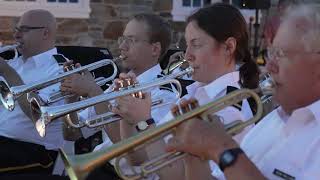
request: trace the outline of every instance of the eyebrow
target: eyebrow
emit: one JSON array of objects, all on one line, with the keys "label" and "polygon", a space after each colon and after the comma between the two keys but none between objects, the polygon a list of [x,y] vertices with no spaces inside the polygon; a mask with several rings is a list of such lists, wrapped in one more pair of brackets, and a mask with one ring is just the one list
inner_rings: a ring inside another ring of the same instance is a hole
[{"label": "eyebrow", "polygon": [[192,43],[193,43],[200,40],[199,36],[198,38],[194,38],[189,41]]},{"label": "eyebrow", "polygon": [[133,37],[134,38],[138,36],[134,35],[124,35],[122,36],[132,38]]}]

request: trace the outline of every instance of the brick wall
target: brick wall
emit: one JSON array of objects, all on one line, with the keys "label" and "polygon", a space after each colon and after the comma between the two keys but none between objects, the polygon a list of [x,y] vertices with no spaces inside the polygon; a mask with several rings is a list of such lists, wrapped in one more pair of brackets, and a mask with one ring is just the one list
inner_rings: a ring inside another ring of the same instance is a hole
[{"label": "brick wall", "polygon": [[[121,35],[128,20],[132,15],[143,12],[154,12],[162,16],[171,22],[171,18],[172,0],[91,0],[90,4],[91,10],[90,19],[70,19],[58,18],[57,45],[69,45],[90,46],[105,47],[109,48],[114,55],[118,55],[117,42],[117,38]],[[12,33],[12,29],[18,20],[16,17],[0,17],[0,40],[5,44],[9,44],[13,42]],[[176,42],[182,35],[181,33],[184,29],[184,23],[178,23],[176,22],[172,24],[175,30],[176,30],[174,38]]]},{"label": "brick wall", "polygon": [[[174,43],[183,48],[185,47],[185,43],[183,41],[183,33],[185,24],[182,22],[172,22],[171,19],[172,0],[90,0],[91,13],[89,19],[69,19],[59,18],[58,21],[57,45],[68,45],[89,46],[106,47],[111,51],[113,55],[118,55],[117,40],[118,36],[121,35],[125,25],[130,17],[135,14],[142,12],[155,12],[170,21],[175,31],[173,38]],[[13,42],[12,33],[12,29],[18,20],[16,17],[0,17],[0,41],[5,44],[9,44]],[[320,0],[306,0],[304,1],[320,2]],[[272,0],[272,4],[275,5],[278,0]],[[269,15],[276,9],[273,7]]]}]

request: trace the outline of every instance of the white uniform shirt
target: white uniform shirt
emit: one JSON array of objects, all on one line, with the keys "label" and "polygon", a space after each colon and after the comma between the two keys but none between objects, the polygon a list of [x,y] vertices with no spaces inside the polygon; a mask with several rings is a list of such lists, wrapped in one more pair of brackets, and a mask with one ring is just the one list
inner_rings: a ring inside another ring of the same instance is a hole
[{"label": "white uniform shirt", "polygon": [[[245,137],[242,142],[241,147],[263,174],[267,178],[273,180],[293,179],[300,180],[315,180],[320,179],[320,99],[311,105],[295,110],[290,116],[286,115],[280,107],[269,114],[250,131]],[[281,178],[281,173],[288,178]]]},{"label": "white uniform shirt", "polygon": [[[62,122],[58,120],[50,123],[47,127],[46,131],[46,135],[44,138],[40,137],[34,126],[32,120],[24,114],[17,101],[15,103],[15,109],[11,112],[6,109],[1,105],[0,108],[0,135],[10,138],[18,140],[37,144],[45,146],[47,150],[57,149],[63,145]],[[33,82],[55,76],[59,74],[59,72],[63,72],[63,70],[52,56],[52,55],[57,54],[56,48],[50,50],[35,56],[31,57],[24,63],[21,57],[9,61],[8,64],[14,69],[15,69],[22,79],[25,84],[29,84]],[[59,91],[59,85],[57,84],[46,88],[39,91],[39,95],[45,100],[47,100],[49,95],[53,92]]]},{"label": "white uniform shirt", "polygon": [[[227,86],[231,86],[233,87],[240,88],[239,83],[240,78],[239,73],[240,72],[236,71],[224,75],[220,77],[212,82],[206,85],[200,82],[196,82],[188,86],[187,85],[187,90],[188,94],[181,99],[188,99],[192,97],[198,100],[199,105],[204,105],[226,95],[227,91]],[[242,107],[240,112],[237,108],[232,106],[225,108],[215,114],[220,116],[224,124],[228,124],[234,121],[239,120],[247,120],[253,116],[251,109],[247,100],[242,101]],[[208,161],[212,172],[212,175],[218,179],[225,179],[223,172],[219,168],[217,164],[212,161]],[[247,132],[251,128],[249,127],[239,134],[234,137],[239,143],[242,138]],[[165,117],[161,122],[161,124],[169,121],[174,118],[171,112],[165,116]],[[167,140],[171,136],[167,136],[165,140]]]}]

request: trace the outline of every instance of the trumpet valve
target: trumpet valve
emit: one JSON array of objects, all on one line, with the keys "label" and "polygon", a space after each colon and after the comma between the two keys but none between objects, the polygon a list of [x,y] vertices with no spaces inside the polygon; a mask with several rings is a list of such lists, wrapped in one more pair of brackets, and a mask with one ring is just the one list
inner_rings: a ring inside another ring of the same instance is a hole
[{"label": "trumpet valve", "polygon": [[182,114],[189,112],[191,110],[189,106],[189,102],[187,101],[182,101],[179,106],[180,106],[180,111],[181,109]]},{"label": "trumpet valve", "polygon": [[195,99],[190,99],[189,102],[189,106],[191,110],[195,109],[195,108],[199,107],[199,104],[197,100]]},{"label": "trumpet valve", "polygon": [[171,112],[174,117],[176,117],[182,114],[180,113],[179,109],[179,106],[177,105],[176,105],[171,108]]},{"label": "trumpet valve", "polygon": [[184,100],[179,103],[181,104],[175,105],[175,106],[171,108],[171,113],[176,117],[183,114],[188,112],[200,106],[199,105],[199,104],[197,100],[195,99],[191,99],[187,100]]}]

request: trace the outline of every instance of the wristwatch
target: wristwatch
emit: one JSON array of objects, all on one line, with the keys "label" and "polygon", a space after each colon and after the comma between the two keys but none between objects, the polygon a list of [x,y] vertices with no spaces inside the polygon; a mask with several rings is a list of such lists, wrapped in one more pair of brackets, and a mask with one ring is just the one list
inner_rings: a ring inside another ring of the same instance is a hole
[{"label": "wristwatch", "polygon": [[151,119],[141,121],[137,123],[136,128],[138,132],[143,131],[147,129],[148,129],[149,126],[155,123],[154,119],[153,118],[149,118]]},{"label": "wristwatch", "polygon": [[222,171],[226,170],[224,169],[232,165],[236,162],[237,159],[239,154],[243,153],[242,149],[240,148],[235,148],[226,150],[220,155],[219,160],[219,166]]}]

